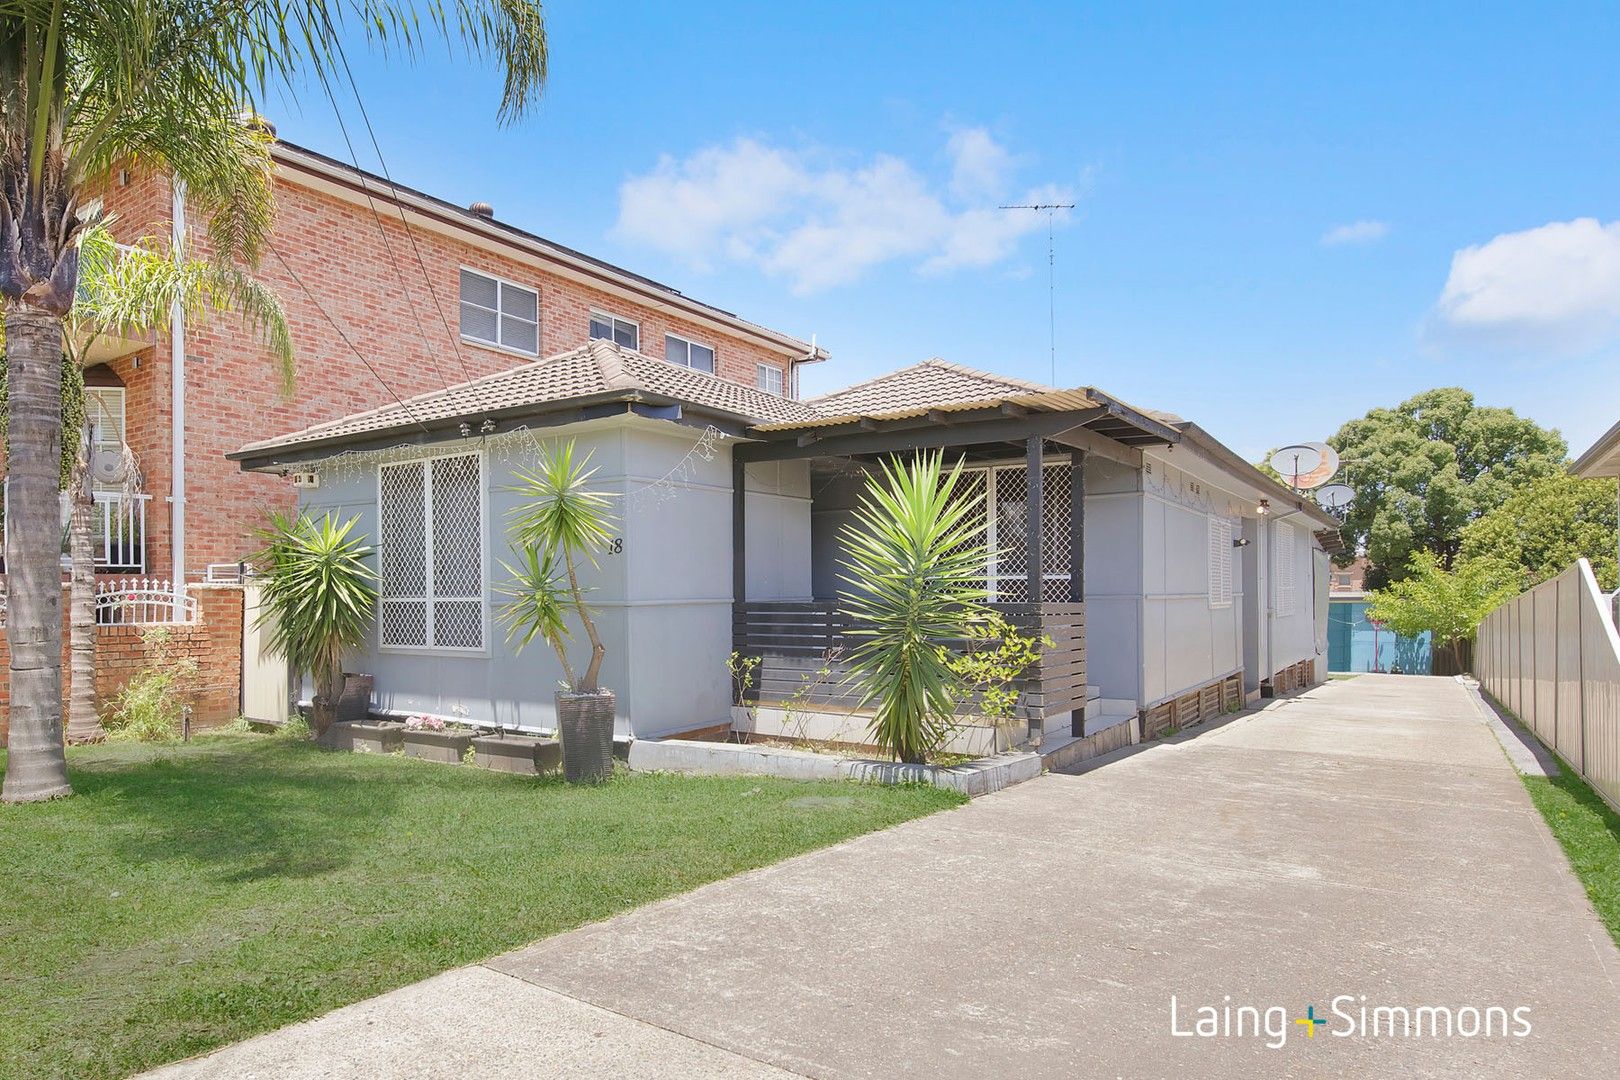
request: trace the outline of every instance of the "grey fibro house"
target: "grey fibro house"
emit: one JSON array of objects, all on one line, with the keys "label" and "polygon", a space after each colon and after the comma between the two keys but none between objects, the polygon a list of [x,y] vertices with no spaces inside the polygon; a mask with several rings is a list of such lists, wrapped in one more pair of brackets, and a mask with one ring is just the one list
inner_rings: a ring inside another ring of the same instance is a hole
[{"label": "grey fibro house", "polygon": [[[619,735],[643,738],[723,730],[729,722],[762,734],[862,743],[867,722],[838,675],[847,624],[838,611],[841,533],[870,469],[885,456],[935,448],[968,462],[971,484],[985,495],[996,560],[984,568],[988,593],[1013,623],[1049,634],[1055,645],[1021,683],[1020,717],[1011,733],[964,726],[954,748],[975,753],[1011,744],[1037,746],[1050,755],[1118,746],[1325,677],[1328,558],[1339,542],[1334,521],[1184,419],[1132,407],[1095,388],[1056,389],[929,360],[818,398],[796,401],[778,386],[745,385],[603,339],[505,371],[244,447],[231,455],[244,469],[295,476],[303,510],[357,517],[375,551],[381,594],[372,643],[350,668],[375,675],[374,711],[467,716],[474,723],[547,731],[561,671],[543,646],[515,654],[497,625],[513,473],[543,440],[572,439],[591,454],[599,486],[618,495],[619,534],[588,575],[608,652],[602,682],[618,693]],[[729,655],[760,658],[746,710],[734,710]]]}]

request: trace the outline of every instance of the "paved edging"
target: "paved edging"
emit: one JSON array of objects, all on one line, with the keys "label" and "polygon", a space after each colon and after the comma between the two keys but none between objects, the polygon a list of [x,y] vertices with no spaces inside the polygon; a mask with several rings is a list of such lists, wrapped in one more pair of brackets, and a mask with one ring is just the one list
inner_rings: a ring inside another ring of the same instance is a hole
[{"label": "paved edging", "polygon": [[766,775],[798,780],[851,780],[881,784],[924,783],[974,797],[1001,790],[1041,775],[1042,761],[1037,753],[1004,754],[951,766],[923,765],[847,758],[782,747],[670,739],[666,740],[636,740],[630,746],[628,763],[633,770],[720,775]]}]

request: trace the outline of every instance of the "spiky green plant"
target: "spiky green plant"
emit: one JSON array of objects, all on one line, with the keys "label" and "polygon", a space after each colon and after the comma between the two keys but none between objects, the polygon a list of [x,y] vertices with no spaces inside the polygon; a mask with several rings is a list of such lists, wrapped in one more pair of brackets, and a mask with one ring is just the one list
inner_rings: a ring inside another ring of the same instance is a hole
[{"label": "spiky green plant", "polygon": [[262,535],[267,545],[254,559],[264,578],[256,626],[268,629],[266,644],[271,653],[285,657],[295,672],[311,672],[315,686],[312,702],[316,736],[324,735],[331,725],[344,683],[342,655],[367,642],[377,598],[374,574],[365,561],[372,550],[352,534],[359,521],[358,516],[340,524],[332,513],[317,521],[306,514],[292,515],[276,513]]},{"label": "spiky green plant", "polygon": [[[525,644],[538,634],[550,644],[561,659],[569,691],[585,695],[600,692],[599,677],[605,651],[578,575],[579,561],[597,564],[597,553],[609,545],[614,518],[610,495],[591,486],[596,469],[590,466],[590,453],[577,461],[575,443],[570,440],[545,449],[534,467],[514,469],[515,482],[509,489],[523,500],[509,514],[512,542],[524,561],[504,590],[508,595],[521,594],[504,612],[517,608],[506,621],[509,637]],[[570,635],[562,611],[571,605],[591,644],[591,656],[582,676],[577,676],[565,653]]]},{"label": "spiky green plant", "polygon": [[958,493],[962,462],[945,473],[942,453],[920,454],[903,463],[885,460],[880,474],[871,476],[854,520],[842,530],[846,590],[840,594],[842,611],[858,624],[850,633],[859,641],[850,654],[851,676],[861,694],[862,707],[876,705],[870,728],[871,741],[903,762],[919,763],[942,745],[952,729],[960,682],[942,640],[963,638],[987,610],[983,581],[987,558],[984,496]]},{"label": "spiky green plant", "polygon": [[561,664],[566,682],[572,687],[576,677],[565,647],[572,636],[567,624],[567,613],[573,602],[566,578],[566,570],[555,551],[521,550],[517,565],[501,561],[509,579],[497,589],[500,594],[511,599],[499,608],[499,619],[507,631],[507,639],[519,653],[538,636],[551,645]]}]

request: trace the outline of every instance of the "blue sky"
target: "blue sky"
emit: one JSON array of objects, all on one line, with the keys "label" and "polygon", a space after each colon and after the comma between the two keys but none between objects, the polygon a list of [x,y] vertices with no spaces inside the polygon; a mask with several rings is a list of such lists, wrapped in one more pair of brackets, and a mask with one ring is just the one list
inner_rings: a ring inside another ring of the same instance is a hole
[{"label": "blue sky", "polygon": [[[560,0],[547,6],[552,77],[537,110],[514,127],[496,126],[497,76],[437,49],[413,66],[354,54],[361,92],[394,178],[455,201],[491,200],[501,218],[657,278],[706,301],[826,345],[834,360],[806,373],[806,392],[818,392],[932,355],[1045,382],[1049,376],[1045,224],[994,207],[1036,196],[1079,204],[1056,225],[1058,383],[1099,386],[1126,400],[1187,415],[1251,458],[1278,443],[1326,437],[1344,420],[1432,386],[1457,384],[1562,430],[1578,453],[1620,415],[1620,12],[1612,6],[1248,6],[1230,13],[1209,5],[888,5],[624,4]],[[347,158],[331,108],[315,90],[267,106],[284,137]],[[350,102],[345,109],[364,166],[376,167]]]}]

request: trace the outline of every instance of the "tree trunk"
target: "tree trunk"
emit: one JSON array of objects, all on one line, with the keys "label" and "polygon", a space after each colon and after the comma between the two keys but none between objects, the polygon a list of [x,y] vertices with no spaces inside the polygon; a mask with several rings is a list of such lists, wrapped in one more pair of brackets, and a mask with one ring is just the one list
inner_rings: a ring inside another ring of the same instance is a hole
[{"label": "tree trunk", "polygon": [[339,667],[337,671],[317,671],[312,673],[314,678],[314,692],[311,702],[315,736],[318,741],[324,737],[334,722],[337,708],[347,679]]},{"label": "tree trunk", "polygon": [[70,795],[62,730],[60,514],[58,497],[60,482],[62,319],[37,309],[13,303],[5,313],[9,393],[9,520],[7,633],[10,647],[10,721],[9,754],[0,801],[29,802]]},{"label": "tree trunk", "polygon": [[96,645],[94,559],[92,540],[93,498],[82,453],[70,490],[72,513],[69,524],[71,569],[70,602],[70,688],[66,739],[69,744],[99,741],[107,737],[96,710],[95,689],[95,649]]}]

